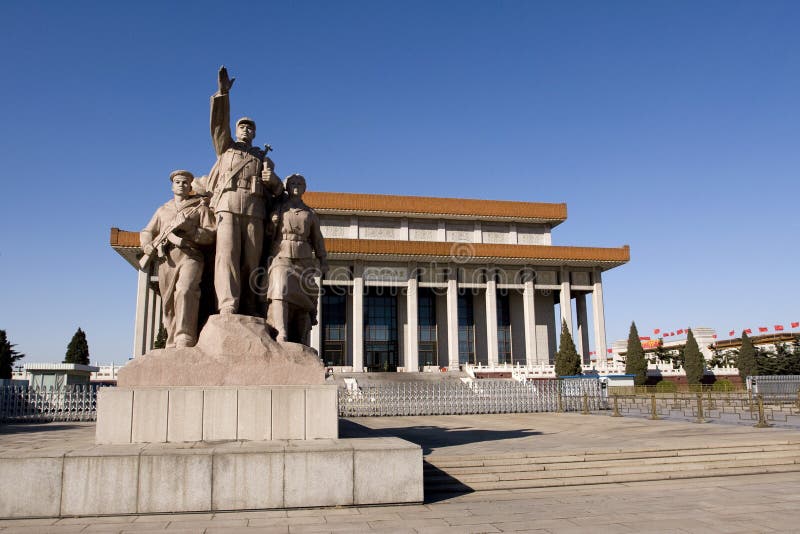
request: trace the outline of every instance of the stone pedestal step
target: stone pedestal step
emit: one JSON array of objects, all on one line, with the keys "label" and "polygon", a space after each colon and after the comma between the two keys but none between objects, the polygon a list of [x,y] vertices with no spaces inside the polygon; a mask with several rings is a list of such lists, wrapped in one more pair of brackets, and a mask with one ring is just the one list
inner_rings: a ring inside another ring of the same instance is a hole
[{"label": "stone pedestal step", "polygon": [[779,443],[769,442],[761,444],[681,449],[619,451],[595,453],[590,452],[528,455],[517,453],[468,458],[463,457],[430,456],[425,460],[425,488],[427,493],[442,493],[582,485],[752,474],[800,471],[800,443],[785,442]]}]

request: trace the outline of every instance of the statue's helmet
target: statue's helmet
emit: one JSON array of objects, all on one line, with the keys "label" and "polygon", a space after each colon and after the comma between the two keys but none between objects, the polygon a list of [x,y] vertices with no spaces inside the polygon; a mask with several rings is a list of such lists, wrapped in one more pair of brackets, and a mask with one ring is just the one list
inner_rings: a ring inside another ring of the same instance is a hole
[{"label": "statue's helmet", "polygon": [[243,123],[248,124],[252,126],[255,131],[256,127],[256,124],[254,120],[248,117],[243,117],[239,119],[238,119],[236,123],[236,125],[237,129],[239,125]]},{"label": "statue's helmet", "polygon": [[169,177],[171,182],[174,181],[175,177],[180,176],[184,176],[188,177],[191,181],[193,181],[195,177],[194,176],[190,171],[186,170],[176,170],[171,173],[170,173]]}]

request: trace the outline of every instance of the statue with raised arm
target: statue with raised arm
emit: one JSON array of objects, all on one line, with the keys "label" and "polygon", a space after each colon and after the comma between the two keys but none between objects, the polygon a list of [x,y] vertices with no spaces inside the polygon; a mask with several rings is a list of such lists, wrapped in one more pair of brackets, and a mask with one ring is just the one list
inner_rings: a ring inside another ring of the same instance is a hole
[{"label": "statue with raised arm", "polygon": [[191,347],[197,343],[198,315],[200,296],[200,282],[202,277],[204,262],[201,246],[213,243],[215,232],[214,213],[206,206],[204,197],[191,195],[193,176],[191,172],[177,169],[170,176],[174,197],[158,209],[148,224],[140,233],[140,242],[146,258],[154,258],[157,263],[158,282],[162,300],[163,321],[167,332],[166,347]]},{"label": "statue with raised arm", "polygon": [[306,181],[302,175],[294,174],[286,179],[284,199],[271,214],[270,225],[274,233],[271,258],[268,272],[269,282],[267,297],[268,304],[267,321],[277,332],[276,340],[282,342],[288,341],[309,344],[309,335],[312,325],[316,324],[316,315],[319,287],[314,279],[328,271],[325,247],[317,214],[303,202],[302,196],[306,190]]},{"label": "statue with raised arm", "polygon": [[264,238],[265,218],[273,197],[283,194],[283,185],[274,171],[274,164],[264,151],[252,144],[256,131],[256,124],[251,118],[243,117],[236,122],[236,141],[232,136],[230,126],[230,108],[229,93],[234,81],[223,65],[218,72],[218,91],[211,98],[211,134],[217,159],[204,184],[206,191],[212,195],[210,203],[215,212],[217,225],[217,239],[214,270],[214,285],[219,313],[224,314],[238,313],[257,316],[260,312],[259,296],[250,283],[251,274],[260,266]]}]

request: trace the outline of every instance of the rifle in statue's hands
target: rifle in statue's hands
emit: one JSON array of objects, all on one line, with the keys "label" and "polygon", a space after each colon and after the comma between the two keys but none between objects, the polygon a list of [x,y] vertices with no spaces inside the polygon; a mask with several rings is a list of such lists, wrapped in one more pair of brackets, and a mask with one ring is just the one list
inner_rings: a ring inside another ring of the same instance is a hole
[{"label": "rifle in statue's hands", "polygon": [[149,253],[145,252],[139,262],[140,268],[144,271],[155,257],[163,257],[165,254],[165,247],[169,242],[170,235],[180,228],[186,220],[201,208],[205,204],[204,199],[199,199],[197,203],[188,208],[184,208],[184,211],[180,211],[177,215],[154,239],[150,244],[153,247]]}]

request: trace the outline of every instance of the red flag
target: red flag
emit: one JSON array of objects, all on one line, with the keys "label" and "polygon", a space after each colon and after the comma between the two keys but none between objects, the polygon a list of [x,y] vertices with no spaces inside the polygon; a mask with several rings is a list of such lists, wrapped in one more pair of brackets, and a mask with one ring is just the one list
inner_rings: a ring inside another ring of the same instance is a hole
[{"label": "red flag", "polygon": [[783,325],[774,325],[774,330],[777,331],[783,331],[784,329]]},{"label": "red flag", "polygon": [[680,330],[677,330],[677,335],[679,335],[683,334],[684,331],[682,329],[678,329]]},{"label": "red flag", "polygon": [[660,329],[656,328],[657,329],[654,329],[653,333],[657,335],[658,334],[660,333]]},{"label": "red flag", "polygon": [[759,333],[768,332],[768,328],[766,327],[758,327]]},{"label": "red flag", "polygon": [[597,354],[593,351],[590,351],[589,354],[591,356]]},{"label": "red flag", "polygon": [[676,335],[675,332],[671,332],[670,335],[670,336],[674,336]]},{"label": "red flag", "polygon": [[640,341],[648,341],[652,339],[648,336],[640,336]]},{"label": "red flag", "polygon": [[717,339],[717,335],[715,334],[713,335],[712,336],[713,339]]},{"label": "red flag", "polygon": [[610,354],[612,354],[612,349],[607,349],[607,353]]},{"label": "red flag", "polygon": [[735,332],[736,331],[731,330],[733,331],[729,331],[729,336],[732,336],[730,337],[734,336]]},{"label": "red flag", "polygon": [[752,329],[748,329],[750,328],[744,330],[744,332],[748,334],[752,334]]},{"label": "red flag", "polygon": [[792,322],[791,324],[791,328],[796,328],[800,327],[800,322]]}]

